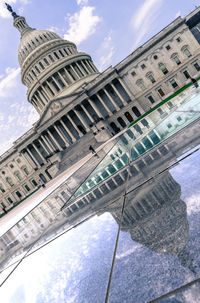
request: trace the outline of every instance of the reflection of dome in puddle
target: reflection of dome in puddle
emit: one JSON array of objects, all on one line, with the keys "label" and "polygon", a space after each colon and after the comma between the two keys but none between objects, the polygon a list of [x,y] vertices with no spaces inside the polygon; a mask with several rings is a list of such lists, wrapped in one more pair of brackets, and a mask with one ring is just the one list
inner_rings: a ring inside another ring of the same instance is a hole
[{"label": "reflection of dome in puddle", "polygon": [[[121,229],[123,231],[130,232],[132,240],[137,242],[147,247],[155,252],[165,254],[170,254],[178,257],[183,267],[188,267],[191,271],[195,272],[192,264],[192,260],[185,249],[189,235],[189,225],[187,219],[186,203],[180,199],[181,191],[180,186],[168,172],[161,176],[156,180],[129,194],[126,201]],[[120,213],[121,208],[113,208],[111,212],[116,221],[119,223]]]}]

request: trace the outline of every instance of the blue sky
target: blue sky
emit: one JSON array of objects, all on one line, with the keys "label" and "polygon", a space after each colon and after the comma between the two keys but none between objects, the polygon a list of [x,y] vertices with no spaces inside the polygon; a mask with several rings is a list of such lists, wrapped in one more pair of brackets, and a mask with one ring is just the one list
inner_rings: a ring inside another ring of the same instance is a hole
[{"label": "blue sky", "polygon": [[[101,72],[111,65],[115,65],[133,51],[136,47],[140,45],[167,25],[179,15],[184,16],[194,9],[199,5],[199,1],[195,0],[191,1],[181,0],[147,0],[143,1],[139,0],[99,0],[47,0],[43,1],[35,0],[6,0],[18,14],[26,17],[27,22],[31,27],[39,29],[51,29],[63,37],[76,43],[79,50],[89,53],[92,57],[94,62]],[[12,25],[13,21],[6,9],[3,0],[0,0],[0,130],[1,136],[0,155],[10,148],[15,140],[26,132],[39,117],[34,108],[30,105],[26,99],[26,87],[20,82],[20,71],[17,59],[17,51],[20,39],[19,33]]]}]

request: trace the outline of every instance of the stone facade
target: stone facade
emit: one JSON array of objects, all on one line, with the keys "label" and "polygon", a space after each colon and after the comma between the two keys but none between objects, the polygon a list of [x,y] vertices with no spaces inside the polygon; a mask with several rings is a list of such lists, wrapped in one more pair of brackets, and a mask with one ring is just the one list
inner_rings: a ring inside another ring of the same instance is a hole
[{"label": "stone facade", "polygon": [[[200,40],[199,35],[200,7],[184,18],[179,17],[160,32],[132,53],[115,67],[111,67],[102,73],[98,72],[89,55],[78,51],[74,43],[62,39],[55,33],[45,30],[35,30],[28,26],[24,17],[14,16],[14,26],[21,32],[21,40],[18,53],[19,62],[21,69],[22,81],[27,87],[27,99],[33,105],[40,115],[40,118],[27,133],[14,142],[14,146],[0,157],[0,213],[6,212],[16,202],[21,200],[36,189],[40,178],[47,182],[58,174],[63,163],[62,159],[68,159],[66,167],[71,165],[89,153],[89,145],[95,147],[122,130],[133,121],[166,98],[191,81],[190,77],[197,78],[200,73]],[[144,127],[141,121],[138,126]],[[157,116],[163,114],[158,111]]]}]

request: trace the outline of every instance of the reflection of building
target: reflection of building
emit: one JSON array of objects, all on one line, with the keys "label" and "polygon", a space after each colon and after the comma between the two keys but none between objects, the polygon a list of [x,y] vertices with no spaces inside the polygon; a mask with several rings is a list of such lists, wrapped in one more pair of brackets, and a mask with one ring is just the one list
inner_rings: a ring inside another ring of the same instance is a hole
[{"label": "reflection of building", "polygon": [[[168,96],[187,83],[190,76],[197,77],[200,71],[199,52],[199,35],[197,29],[199,8],[183,19],[179,17],[150,40],[113,68],[112,67],[100,74],[88,54],[78,51],[75,44],[60,38],[57,34],[47,30],[36,30],[28,26],[25,19],[16,15],[10,6],[7,6],[14,18],[14,25],[19,31],[21,35],[21,40],[18,52],[19,63],[21,68],[22,81],[27,87],[27,98],[41,116],[33,128],[16,141],[13,147],[6,152],[0,159],[0,209],[9,209],[14,202],[20,200],[33,190],[37,185],[39,178],[48,181],[62,169],[70,165],[87,154],[89,145],[95,146],[111,137],[115,133],[121,130],[163,98]],[[158,119],[168,112],[173,104],[169,102],[164,108],[164,112],[160,108],[156,113],[154,119]],[[140,135],[143,128],[149,127],[145,119],[140,122],[135,130],[136,136]]]},{"label": "reflection of building", "polygon": [[[178,256],[181,262],[192,269],[191,261],[184,248],[186,244],[188,236],[188,225],[186,215],[186,211],[184,202],[180,200],[180,187],[170,175],[167,171],[160,176],[156,177],[157,184],[151,176],[167,169],[170,164],[177,160],[182,154],[186,148],[189,149],[199,144],[199,120],[187,127],[187,132],[182,131],[151,150],[132,163],[129,173],[130,177],[129,182],[129,190],[133,190],[133,198],[130,197],[130,202],[125,210],[125,215],[122,230],[131,232],[132,239],[142,244],[159,253],[168,253]],[[8,232],[1,237],[0,248],[0,268],[4,267],[15,256],[28,249],[34,243],[35,248],[46,243],[62,232],[68,229],[92,215],[96,214],[100,214],[108,211],[112,213],[117,222],[119,222],[120,206],[116,201],[123,195],[126,180],[128,173],[126,166],[116,173],[105,179],[100,183],[76,199],[66,205],[62,212],[60,210],[67,201],[73,191],[75,185],[80,182],[80,171],[69,179],[41,203],[23,219],[19,222]],[[159,228],[155,231],[155,225],[164,226],[166,231],[164,243],[161,241],[164,236]],[[103,177],[105,173],[104,166],[98,173],[98,177]],[[140,185],[146,182],[150,177],[151,179],[146,187]],[[151,235],[153,234],[155,238],[152,242]],[[155,224],[150,224],[151,220]],[[76,176],[79,182],[76,182]]]},{"label": "reflection of building", "polygon": [[[188,267],[191,271],[195,272],[195,270],[191,258],[186,250],[186,247],[189,235],[189,227],[187,219],[186,204],[180,199],[181,191],[180,187],[168,172],[166,172],[156,179],[156,180],[144,185],[139,189],[134,191],[127,196],[121,228],[122,231],[129,232],[133,241],[135,241],[158,253],[170,254],[176,256],[184,267]],[[118,223],[120,223],[121,211],[121,202],[118,207],[114,203],[110,208],[110,212]]]}]

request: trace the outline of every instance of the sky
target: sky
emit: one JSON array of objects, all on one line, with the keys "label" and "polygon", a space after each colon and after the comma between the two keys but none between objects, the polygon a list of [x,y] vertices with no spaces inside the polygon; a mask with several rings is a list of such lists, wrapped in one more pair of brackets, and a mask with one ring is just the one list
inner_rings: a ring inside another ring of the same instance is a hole
[{"label": "sky", "polygon": [[[114,66],[126,57],[135,49],[161,30],[180,15],[183,17],[187,15],[199,5],[200,1],[194,0],[190,1],[182,0],[131,0],[56,0],[7,0],[17,14],[25,17],[27,22],[31,27],[39,29],[48,29],[54,31],[62,37],[75,43],[79,50],[90,54],[95,64],[100,71],[103,71],[110,66]],[[0,156],[12,146],[13,142],[31,128],[34,122],[38,120],[39,116],[35,110],[26,99],[26,87],[21,83],[20,76],[20,70],[17,57],[17,52],[20,40],[20,34],[13,25],[12,17],[6,9],[4,1],[0,0],[0,132],[1,136],[0,151]]]}]

